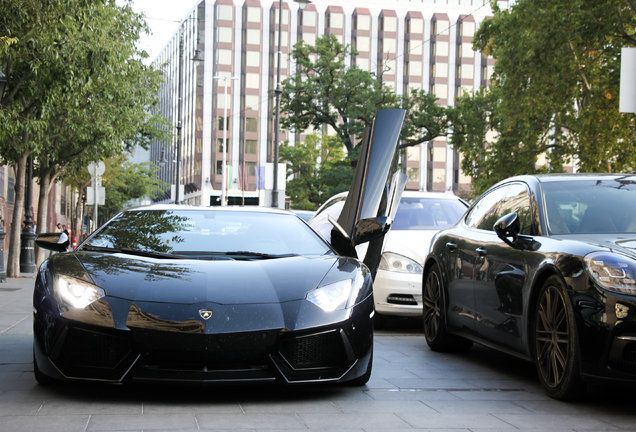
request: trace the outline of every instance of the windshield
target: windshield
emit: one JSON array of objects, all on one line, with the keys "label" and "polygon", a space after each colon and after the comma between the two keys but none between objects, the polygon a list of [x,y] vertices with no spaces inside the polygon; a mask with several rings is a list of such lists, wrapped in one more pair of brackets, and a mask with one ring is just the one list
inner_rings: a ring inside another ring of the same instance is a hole
[{"label": "windshield", "polygon": [[455,224],[465,212],[467,207],[463,202],[458,199],[453,199],[414,197],[402,197],[391,229],[396,230],[428,230],[433,229],[438,230]]},{"label": "windshield", "polygon": [[542,183],[545,200],[547,228],[552,235],[577,233],[584,234],[607,233],[636,233],[636,176],[627,176],[619,179],[597,179],[570,181],[551,181]]},{"label": "windshield", "polygon": [[201,256],[237,252],[277,256],[304,255],[320,255],[330,252],[329,246],[313,231],[295,215],[260,212],[186,209],[182,210],[136,210],[124,212],[112,220],[86,242],[85,247],[101,247],[173,254]]}]

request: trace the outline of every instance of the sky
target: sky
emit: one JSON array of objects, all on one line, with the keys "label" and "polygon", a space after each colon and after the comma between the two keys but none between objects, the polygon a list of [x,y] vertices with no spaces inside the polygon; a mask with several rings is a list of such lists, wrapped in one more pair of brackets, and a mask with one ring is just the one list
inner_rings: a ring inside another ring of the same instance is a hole
[{"label": "sky", "polygon": [[151,62],[155,58],[166,44],[170,38],[177,30],[179,24],[199,0],[132,0],[132,6],[135,11],[144,15],[152,33],[141,36],[139,47],[148,52]]}]

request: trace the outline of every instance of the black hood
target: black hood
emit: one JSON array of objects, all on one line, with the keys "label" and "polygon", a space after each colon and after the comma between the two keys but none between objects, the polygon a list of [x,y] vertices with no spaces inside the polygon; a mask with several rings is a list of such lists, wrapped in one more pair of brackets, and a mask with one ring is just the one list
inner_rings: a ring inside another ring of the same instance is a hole
[{"label": "black hood", "polygon": [[108,296],[134,301],[148,301],[164,303],[194,303],[210,301],[220,304],[280,303],[304,298],[307,292],[323,284],[350,277],[354,279],[360,270],[360,265],[355,260],[334,256],[296,257],[261,260],[210,260],[159,259],[140,257],[123,254],[106,254],[90,252],[77,252],[57,255],[50,260],[49,267],[58,274],[65,274],[94,283],[104,289]]}]

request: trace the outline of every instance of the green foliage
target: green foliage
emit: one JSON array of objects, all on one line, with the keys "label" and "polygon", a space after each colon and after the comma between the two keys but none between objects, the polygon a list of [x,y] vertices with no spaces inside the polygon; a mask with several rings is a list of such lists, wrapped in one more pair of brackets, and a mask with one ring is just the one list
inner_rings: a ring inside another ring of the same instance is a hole
[{"label": "green foliage", "polygon": [[158,168],[151,163],[134,164],[129,162],[124,161],[125,157],[121,156],[119,157],[110,159],[106,164],[107,167],[103,181],[105,189],[105,205],[99,207],[100,214],[106,219],[111,217],[120,211],[126,208],[129,201],[136,200],[152,196],[166,186],[158,178],[155,173]]},{"label": "green foliage", "polygon": [[398,100],[389,88],[382,86],[382,81],[370,73],[362,70],[356,66],[346,67],[345,60],[350,54],[350,48],[341,44],[334,35],[326,35],[316,39],[316,46],[308,46],[302,41],[296,44],[292,52],[297,68],[297,72],[282,82],[283,92],[281,96],[281,111],[288,115],[281,117],[281,123],[284,128],[301,132],[312,126],[317,130],[329,125],[334,131],[341,142],[350,152],[364,135],[364,129],[370,126],[377,110],[383,107],[398,107]]},{"label": "green foliage", "polygon": [[353,175],[353,169],[349,160],[345,158],[342,143],[335,137],[324,136],[320,137],[312,134],[307,136],[304,142],[300,142],[293,146],[286,144],[280,147],[280,160],[288,162],[287,175],[294,177],[287,181],[286,193],[291,197],[291,207],[297,209],[314,210],[327,199],[334,194],[348,189]]},{"label": "green foliage", "polygon": [[448,108],[437,104],[437,98],[421,89],[415,89],[401,98],[401,107],[407,111],[405,120],[402,128],[400,137],[402,141],[401,147],[417,145],[441,136],[446,136],[448,128]]},{"label": "green foliage", "polygon": [[[475,36],[474,47],[496,59],[490,94],[479,93],[458,99],[452,116],[453,130],[458,131],[451,141],[464,155],[463,170],[472,177],[477,191],[509,175],[541,171],[562,172],[564,164],[576,158],[580,172],[618,172],[636,167],[636,122],[633,114],[618,113],[618,96],[621,47],[627,44],[633,45],[636,26],[636,8],[631,0],[519,0],[507,10],[495,9],[494,17],[483,22]],[[541,154],[547,156],[547,167],[537,167],[536,162]],[[486,140],[485,132],[489,127],[494,137]]]}]

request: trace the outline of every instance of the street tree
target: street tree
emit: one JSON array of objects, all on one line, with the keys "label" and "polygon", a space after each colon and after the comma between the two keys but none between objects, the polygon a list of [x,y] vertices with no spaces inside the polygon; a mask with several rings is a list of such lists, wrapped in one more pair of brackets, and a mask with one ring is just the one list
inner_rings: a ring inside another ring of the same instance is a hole
[{"label": "street tree", "polygon": [[[581,172],[616,172],[636,166],[635,115],[618,113],[618,94],[620,70],[620,50],[623,45],[635,43],[636,5],[630,0],[519,0],[506,10],[500,9],[493,3],[494,16],[484,21],[475,36],[474,47],[496,60],[489,96],[479,94],[459,100],[455,109],[476,110],[487,99],[486,110],[475,125],[456,123],[476,118],[472,114],[456,112],[453,116],[453,129],[461,132],[453,135],[452,142],[465,156],[465,163],[472,166],[476,152],[482,152],[472,176],[479,189],[508,175],[540,171],[561,172],[564,164],[574,160]],[[488,120],[492,139],[486,140],[482,126]],[[547,163],[543,168],[536,165],[540,156],[546,156]],[[465,140],[464,133],[473,127],[477,134]]]},{"label": "street tree", "polygon": [[287,143],[280,147],[280,159],[287,162],[287,175],[289,179],[286,185],[286,193],[290,196],[292,207],[296,209],[314,210],[327,199],[334,194],[348,189],[353,173],[350,161],[346,158],[342,144],[337,137],[322,135],[311,134],[306,136],[305,140],[292,146]]},{"label": "street tree", "polygon": [[128,4],[119,7],[113,0],[84,1],[80,0],[53,0],[48,2],[7,0],[3,4],[4,14],[0,16],[0,25],[10,37],[16,36],[19,40],[0,54],[0,66],[8,76],[8,89],[0,103],[0,154],[2,161],[14,166],[16,173],[16,199],[10,236],[7,274],[11,276],[18,272],[19,232],[23,206],[24,174],[28,156],[33,156],[41,187],[37,225],[41,230],[46,224],[48,194],[51,185],[62,172],[76,162],[86,165],[89,161],[120,153],[129,145],[152,129],[152,122],[145,109],[155,96],[159,78],[159,73],[143,65],[144,54],[136,50],[135,43],[145,26],[142,17],[134,13]]}]

